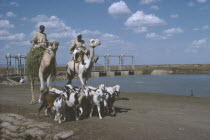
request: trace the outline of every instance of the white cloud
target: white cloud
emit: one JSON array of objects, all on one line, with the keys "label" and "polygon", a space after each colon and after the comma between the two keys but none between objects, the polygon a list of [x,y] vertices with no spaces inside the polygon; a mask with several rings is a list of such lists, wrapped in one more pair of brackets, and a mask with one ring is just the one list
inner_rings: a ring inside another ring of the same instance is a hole
[{"label": "white cloud", "polygon": [[142,12],[144,11],[138,11],[135,13],[127,19],[127,20],[124,24],[125,26],[130,27],[141,27],[156,26],[162,25],[166,24],[165,21],[156,16],[152,14],[147,15]]},{"label": "white cloud", "polygon": [[[76,30],[72,29],[71,27],[66,25],[62,20],[55,16],[51,16],[49,17],[45,15],[39,15],[31,19],[34,22],[36,22],[36,30],[38,29],[40,25],[44,25],[47,31],[49,32],[47,36],[49,37],[47,38],[54,39],[67,38],[71,38],[76,37]],[[32,34],[33,34],[37,31],[33,31]]]},{"label": "white cloud", "polygon": [[25,17],[23,17],[19,20],[26,21],[29,19]]},{"label": "white cloud", "polygon": [[153,5],[149,8],[155,10],[159,10],[161,8],[157,7],[159,6]]},{"label": "white cloud", "polygon": [[207,44],[207,38],[205,38],[198,40],[194,40],[192,43],[192,44],[194,47],[195,48],[199,48],[206,44]]},{"label": "white cloud", "polygon": [[200,3],[204,3],[208,0],[198,0],[196,1]]},{"label": "white cloud", "polygon": [[173,14],[169,16],[172,18],[178,18],[180,16],[177,14]]},{"label": "white cloud", "polygon": [[153,3],[161,0],[140,0],[140,3],[143,4],[148,4]]},{"label": "white cloud", "polygon": [[174,34],[183,33],[184,32],[181,28],[177,27],[179,28],[171,28],[163,31],[163,33],[170,35]]},{"label": "white cloud", "polygon": [[5,40],[3,41],[10,40],[23,40],[25,38],[25,34],[23,33],[18,33],[14,34],[10,34],[5,36],[6,35],[0,36],[0,40]]},{"label": "white cloud", "polygon": [[9,35],[9,32],[6,30],[0,30],[0,36],[5,35]]},{"label": "white cloud", "polygon": [[90,3],[102,3],[106,0],[85,0],[85,2]]},{"label": "white cloud", "polygon": [[112,45],[120,43],[121,41],[119,37],[119,36],[114,35],[109,33],[105,33],[103,34],[98,38],[102,41],[100,42],[103,42],[103,46],[107,46],[105,47],[109,46],[113,46]]},{"label": "white cloud", "polygon": [[132,30],[136,33],[141,33],[148,32],[148,28],[146,27],[138,27]]},{"label": "white cloud", "polygon": [[195,40],[192,42],[192,45],[185,49],[185,52],[188,53],[194,53],[195,54],[199,52],[199,50],[204,49],[209,49],[210,47],[210,43],[209,43],[207,38],[201,38],[203,39]]},{"label": "white cloud", "polygon": [[208,25],[206,25],[201,28],[204,30],[206,30],[210,29],[210,26]]},{"label": "white cloud", "polygon": [[32,46],[29,40],[25,41],[14,41],[9,43],[9,45],[23,46]]},{"label": "white cloud", "polygon": [[199,28],[197,27],[198,28],[193,28],[194,31],[198,31],[202,30],[206,31],[204,30],[209,30],[210,28],[210,26],[209,25],[205,25]]},{"label": "white cloud", "polygon": [[96,30],[94,31],[88,30],[84,30],[80,32],[82,33],[80,34],[85,35],[100,35],[102,33]]},{"label": "white cloud", "polygon": [[31,21],[36,22],[47,21],[48,20],[48,16],[44,15],[37,15],[37,16],[32,18]]},{"label": "white cloud", "polygon": [[195,31],[201,30],[198,28],[193,28],[194,32]]},{"label": "white cloud", "polygon": [[3,29],[8,28],[14,28],[14,25],[13,24],[9,24],[11,23],[7,20],[0,20],[0,29],[3,28]]},{"label": "white cloud", "polygon": [[10,2],[10,5],[15,6],[19,6],[19,4],[18,3],[13,1],[14,2]]},{"label": "white cloud", "polygon": [[187,5],[190,7],[194,7],[195,5],[195,3],[191,1],[192,2],[188,2]]},{"label": "white cloud", "polygon": [[198,50],[196,49],[194,49],[190,47],[189,47],[186,49],[185,50],[186,53],[190,53],[197,54],[198,52]]},{"label": "white cloud", "polygon": [[127,15],[131,13],[131,11],[128,7],[126,3],[123,1],[119,1],[121,2],[116,2],[111,5],[108,9],[108,13],[113,16],[118,16]]},{"label": "white cloud", "polygon": [[38,24],[37,22],[36,26],[38,29],[40,25],[44,25],[46,28],[60,31],[65,31],[70,30],[68,29],[72,27],[67,26],[64,22],[57,17],[55,16],[50,16],[48,19],[48,17],[43,20],[38,21]]},{"label": "white cloud", "polygon": [[162,40],[169,39],[165,36],[156,34],[157,33],[147,33],[145,37],[148,39],[158,40]]},{"label": "white cloud", "polygon": [[[98,38],[100,39],[102,43],[101,47],[98,47],[96,51],[98,51],[102,53],[103,54],[110,54],[114,55],[119,54],[128,54],[126,53],[130,54],[129,50],[130,51],[134,51],[136,46],[133,44],[127,41],[120,39],[120,37],[116,35],[108,33],[104,33]],[[104,49],[104,47],[108,48],[109,49]]]},{"label": "white cloud", "polygon": [[109,40],[112,39],[110,40],[115,39],[119,39],[119,36],[108,33],[106,33],[102,35],[102,37],[107,39]]},{"label": "white cloud", "polygon": [[6,15],[8,17],[16,17],[16,15],[12,12],[7,12]]},{"label": "white cloud", "polygon": [[72,34],[69,32],[57,32],[59,33],[53,32],[55,33],[49,33],[47,37],[53,40],[58,39],[66,38],[70,38],[71,37],[72,39]]},{"label": "white cloud", "polygon": [[163,31],[162,34],[157,34],[153,32],[154,33],[147,33],[145,37],[148,39],[159,40],[164,40],[168,39],[174,35],[175,34],[183,33],[184,32],[181,28],[177,27],[179,28],[171,28]]}]

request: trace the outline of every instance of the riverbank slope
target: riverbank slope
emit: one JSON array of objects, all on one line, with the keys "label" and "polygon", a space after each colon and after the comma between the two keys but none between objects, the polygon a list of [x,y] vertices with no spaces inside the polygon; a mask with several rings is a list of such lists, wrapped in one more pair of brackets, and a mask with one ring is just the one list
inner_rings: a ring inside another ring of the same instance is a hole
[{"label": "riverbank slope", "polygon": [[[188,139],[193,140],[205,140],[209,139],[210,135],[210,98],[203,98],[186,96],[168,95],[145,93],[121,93],[122,100],[117,101],[115,105],[117,112],[118,112],[116,117],[105,116],[101,121],[96,115],[95,117],[77,121],[70,121],[59,124],[47,117],[37,118],[36,114],[40,105],[41,104],[31,105],[29,104],[31,97],[29,85],[23,84],[24,85],[10,86],[0,86],[0,113],[14,113],[22,115],[27,118],[37,120],[35,121],[52,123],[55,127],[64,130],[74,130],[74,135],[70,138],[75,139],[116,139],[120,139],[162,140],[170,139],[171,140],[184,140]],[[37,85],[36,90],[36,95],[38,96],[39,87]],[[42,116],[45,114],[42,111]]]}]

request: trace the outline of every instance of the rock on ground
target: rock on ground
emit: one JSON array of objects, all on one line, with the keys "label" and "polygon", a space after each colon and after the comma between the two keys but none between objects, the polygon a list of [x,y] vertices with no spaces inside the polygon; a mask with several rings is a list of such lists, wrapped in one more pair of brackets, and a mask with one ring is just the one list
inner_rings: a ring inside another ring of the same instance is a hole
[{"label": "rock on ground", "polygon": [[4,113],[6,114],[0,114],[0,136],[2,139],[3,140],[8,140],[12,139],[21,140],[27,139],[36,140],[40,140],[59,139],[64,139],[64,140],[68,138],[74,134],[73,131],[69,131],[61,132],[55,135],[53,130],[55,129],[52,124],[44,122],[37,122],[31,119],[27,119],[21,115],[9,113]]}]

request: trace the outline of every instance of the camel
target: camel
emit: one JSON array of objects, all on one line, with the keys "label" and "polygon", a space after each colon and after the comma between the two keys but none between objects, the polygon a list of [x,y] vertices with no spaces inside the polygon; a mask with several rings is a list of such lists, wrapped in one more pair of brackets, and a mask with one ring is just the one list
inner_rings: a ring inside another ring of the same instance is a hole
[{"label": "camel", "polygon": [[[56,70],[55,72],[56,66],[56,52],[58,48],[59,43],[55,41],[53,42],[52,43],[51,41],[50,46],[52,46],[45,50],[44,51],[40,64],[39,69],[39,73],[40,85],[40,93],[41,91],[40,98],[44,89],[44,82],[48,81],[47,82],[47,86],[48,88],[50,87],[50,83],[52,76],[56,74]],[[35,78],[31,78],[31,91],[32,97],[31,104],[37,103],[37,100],[34,93],[34,86]],[[40,99],[39,100],[40,102]]]},{"label": "camel", "polygon": [[69,61],[67,65],[67,73],[68,83],[66,84],[71,84],[72,80],[73,79],[75,75],[79,75],[78,76],[83,87],[84,86],[87,84],[87,81],[89,77],[91,70],[93,66],[94,60],[94,48],[97,46],[101,45],[101,44],[100,40],[96,39],[91,39],[89,40],[90,52],[90,56],[84,55],[84,62],[86,63],[82,64],[81,62],[79,63],[75,63],[74,60]]}]

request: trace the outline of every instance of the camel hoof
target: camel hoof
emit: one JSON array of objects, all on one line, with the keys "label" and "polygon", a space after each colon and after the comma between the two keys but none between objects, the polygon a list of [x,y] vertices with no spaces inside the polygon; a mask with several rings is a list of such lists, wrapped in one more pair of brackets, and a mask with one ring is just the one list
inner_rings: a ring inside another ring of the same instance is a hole
[{"label": "camel hoof", "polygon": [[41,105],[42,101],[41,98],[39,98],[38,103],[40,103]]},{"label": "camel hoof", "polygon": [[37,100],[33,100],[29,103],[32,105],[37,104],[39,102]]},{"label": "camel hoof", "polygon": [[40,87],[40,92],[43,92],[44,91],[44,87]]}]

